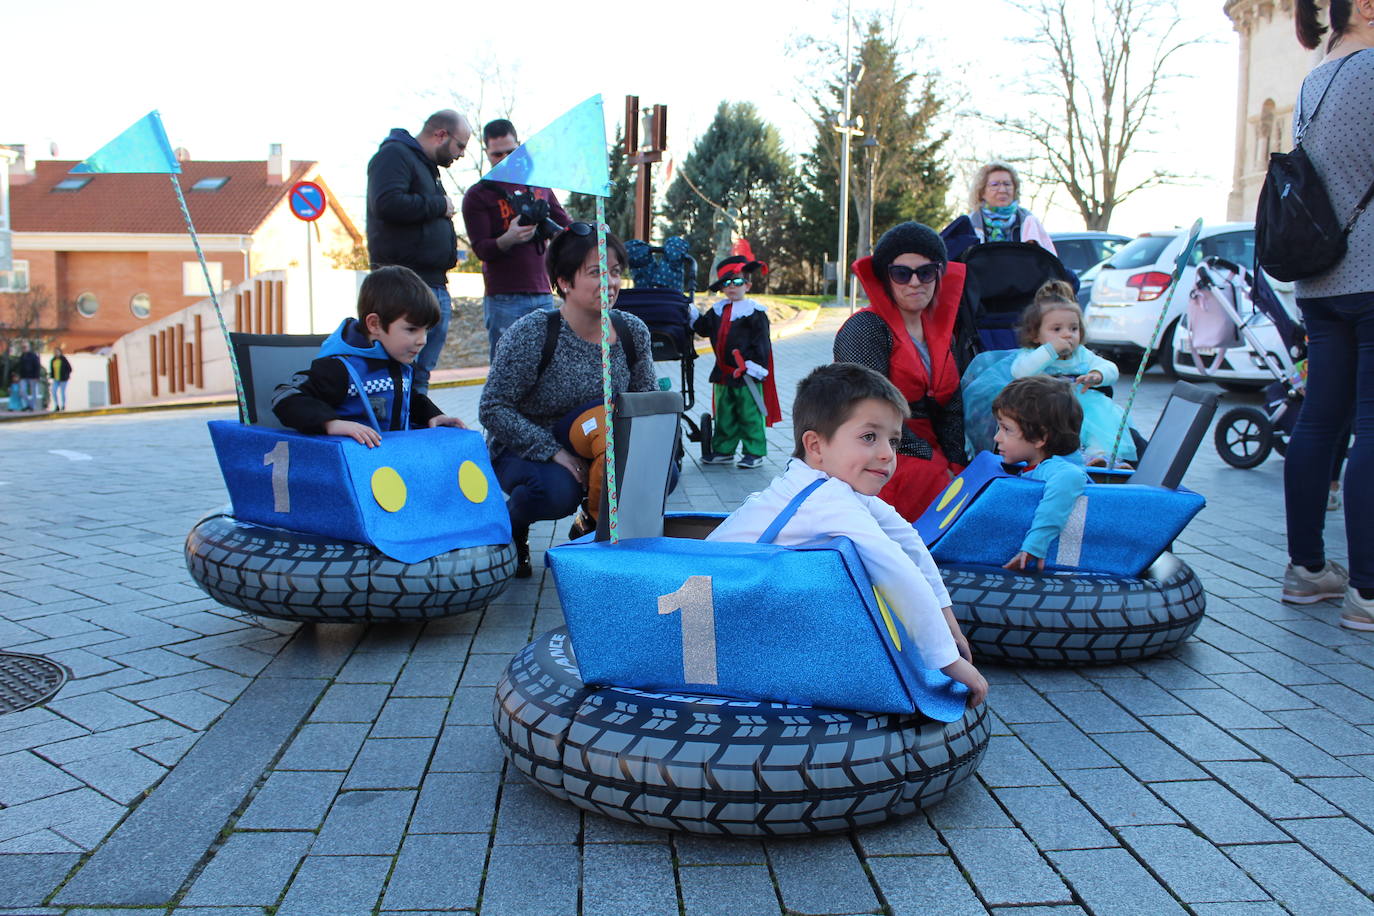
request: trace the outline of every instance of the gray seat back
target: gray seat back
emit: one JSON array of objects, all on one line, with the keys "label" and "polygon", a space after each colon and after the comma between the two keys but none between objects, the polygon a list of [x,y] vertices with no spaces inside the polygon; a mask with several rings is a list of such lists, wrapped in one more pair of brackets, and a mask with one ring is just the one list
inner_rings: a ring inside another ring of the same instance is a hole
[{"label": "gray seat back", "polygon": [[1180,484],[1200,444],[1206,435],[1217,406],[1218,394],[1180,380],[1175,385],[1145,450],[1128,482],[1176,489]]},{"label": "gray seat back", "polygon": [[[663,517],[672,465],[678,447],[679,415],[684,408],[681,393],[668,391],[624,392],[616,400],[614,422],[616,483],[619,496],[618,513],[618,537],[622,539],[663,536]],[[609,540],[608,488],[604,488],[596,540]]]},{"label": "gray seat back", "polygon": [[241,421],[247,424],[279,429],[284,428],[271,409],[272,396],[277,385],[289,381],[294,373],[307,369],[316,357],[326,335],[264,335],[232,332],[230,337],[242,378],[246,403],[240,409]]}]

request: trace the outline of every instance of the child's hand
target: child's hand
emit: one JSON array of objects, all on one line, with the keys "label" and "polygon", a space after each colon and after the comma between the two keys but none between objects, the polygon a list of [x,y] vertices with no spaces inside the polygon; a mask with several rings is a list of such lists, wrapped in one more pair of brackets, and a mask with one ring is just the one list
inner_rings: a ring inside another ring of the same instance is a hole
[{"label": "child's hand", "polygon": [[1102,384],[1103,378],[1102,374],[1096,370],[1092,370],[1087,373],[1076,378],[1075,382],[1079,387],[1081,391],[1085,392]]},{"label": "child's hand", "polygon": [[352,421],[348,421],[336,418],[327,422],[324,427],[325,434],[330,435],[348,437],[370,448],[376,447],[381,444],[381,436],[376,430],[369,426]]},{"label": "child's hand", "polygon": [[978,670],[968,661],[961,658],[941,669],[943,673],[960,683],[964,684],[969,688],[968,705],[972,707],[976,707],[984,702],[988,691],[988,683]]},{"label": "child's hand", "polygon": [[972,661],[971,649],[968,642],[952,612],[952,607],[947,606],[942,609],[943,615],[950,630],[960,656],[967,661]]},{"label": "child's hand", "polygon": [[466,424],[459,418],[446,415],[440,415],[432,418],[429,422],[429,428],[434,428],[442,426],[449,427],[454,427],[463,429],[467,429]]},{"label": "child's hand", "polygon": [[1067,340],[1051,341],[1050,345],[1055,351],[1060,359],[1066,359],[1071,355],[1074,349],[1073,345]]},{"label": "child's hand", "polygon": [[1044,571],[1045,563],[1044,558],[1038,558],[1022,550],[1012,558],[1003,568],[1014,571]]}]

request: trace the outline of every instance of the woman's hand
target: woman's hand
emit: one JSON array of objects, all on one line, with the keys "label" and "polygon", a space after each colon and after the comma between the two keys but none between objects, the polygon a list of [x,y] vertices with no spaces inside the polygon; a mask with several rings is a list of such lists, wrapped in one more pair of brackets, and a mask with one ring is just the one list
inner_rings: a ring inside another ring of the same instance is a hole
[{"label": "woman's hand", "polygon": [[570,472],[579,485],[585,487],[587,474],[588,463],[583,459],[564,449],[559,449],[551,460]]},{"label": "woman's hand", "polygon": [[372,427],[357,422],[344,420],[336,418],[327,422],[324,427],[325,434],[330,435],[348,437],[370,448],[380,445],[382,436]]},{"label": "woman's hand", "polygon": [[1080,391],[1085,392],[1102,384],[1103,380],[1102,374],[1097,370],[1090,370],[1089,372],[1076,378],[1075,382],[1079,387]]},{"label": "woman's hand", "polygon": [[1045,560],[1034,556],[1024,551],[1020,551],[1002,568],[1014,571],[1036,571],[1043,572],[1045,567]]},{"label": "woman's hand", "polygon": [[441,415],[431,418],[428,424],[431,429],[442,426],[449,427],[454,427],[463,429],[467,428],[466,424],[459,418],[446,415]]}]

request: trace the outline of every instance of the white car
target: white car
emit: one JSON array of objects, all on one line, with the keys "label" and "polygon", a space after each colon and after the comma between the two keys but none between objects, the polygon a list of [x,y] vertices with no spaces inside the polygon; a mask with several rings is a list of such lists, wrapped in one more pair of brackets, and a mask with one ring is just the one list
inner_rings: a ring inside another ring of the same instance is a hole
[{"label": "white car", "polygon": [[[1195,382],[1214,382],[1230,390],[1262,388],[1277,380],[1272,366],[1282,366],[1284,343],[1272,321],[1241,295],[1238,312],[1250,334],[1238,334],[1240,344],[1226,349],[1218,360],[1216,350],[1198,347],[1195,360],[1188,333],[1188,316],[1185,310],[1172,340],[1171,365],[1177,378]],[[1270,284],[1280,302],[1296,321],[1299,317],[1291,283],[1281,283],[1270,279]],[[1258,351],[1249,344],[1250,336],[1259,345]]]},{"label": "white car", "polygon": [[1124,363],[1137,363],[1149,344],[1160,319],[1161,308],[1165,310],[1163,328],[1157,343],[1156,355],[1168,354],[1167,370],[1172,370],[1174,342],[1181,316],[1185,313],[1195,274],[1195,266],[1208,256],[1218,256],[1248,268],[1254,261],[1254,228],[1251,222],[1204,226],[1178,285],[1170,291],[1167,302],[1161,298],[1168,287],[1174,265],[1188,235],[1182,228],[1144,233],[1121,248],[1100,269],[1093,284],[1090,302],[1086,310],[1086,344],[1095,352]]}]

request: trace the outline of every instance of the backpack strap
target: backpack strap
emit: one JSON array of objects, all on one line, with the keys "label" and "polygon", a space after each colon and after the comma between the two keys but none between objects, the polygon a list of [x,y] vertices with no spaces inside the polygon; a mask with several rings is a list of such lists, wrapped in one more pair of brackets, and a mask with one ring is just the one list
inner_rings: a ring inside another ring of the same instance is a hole
[{"label": "backpack strap", "polygon": [[[550,364],[555,352],[559,335],[561,331],[562,319],[561,313],[556,309],[547,313],[546,333],[532,388],[537,384]],[[637,360],[637,348],[630,333],[628,324],[623,315],[613,309],[610,314],[612,324],[626,356],[627,366],[631,373]]]},{"label": "backpack strap", "polygon": [[792,518],[809,495],[822,485],[828,478],[821,478],[814,481],[795,495],[757,540],[757,544],[771,544],[784,527]]},{"label": "backpack strap", "polygon": [[1322,91],[1317,104],[1310,117],[1304,120],[1302,116],[1302,93],[1300,88],[1298,99],[1298,127],[1295,133],[1294,142],[1295,146],[1301,145],[1303,139],[1309,126],[1316,117],[1325,98],[1331,87],[1335,83],[1340,71],[1349,60],[1358,55],[1361,51],[1356,51],[1342,58],[1326,87]]}]

